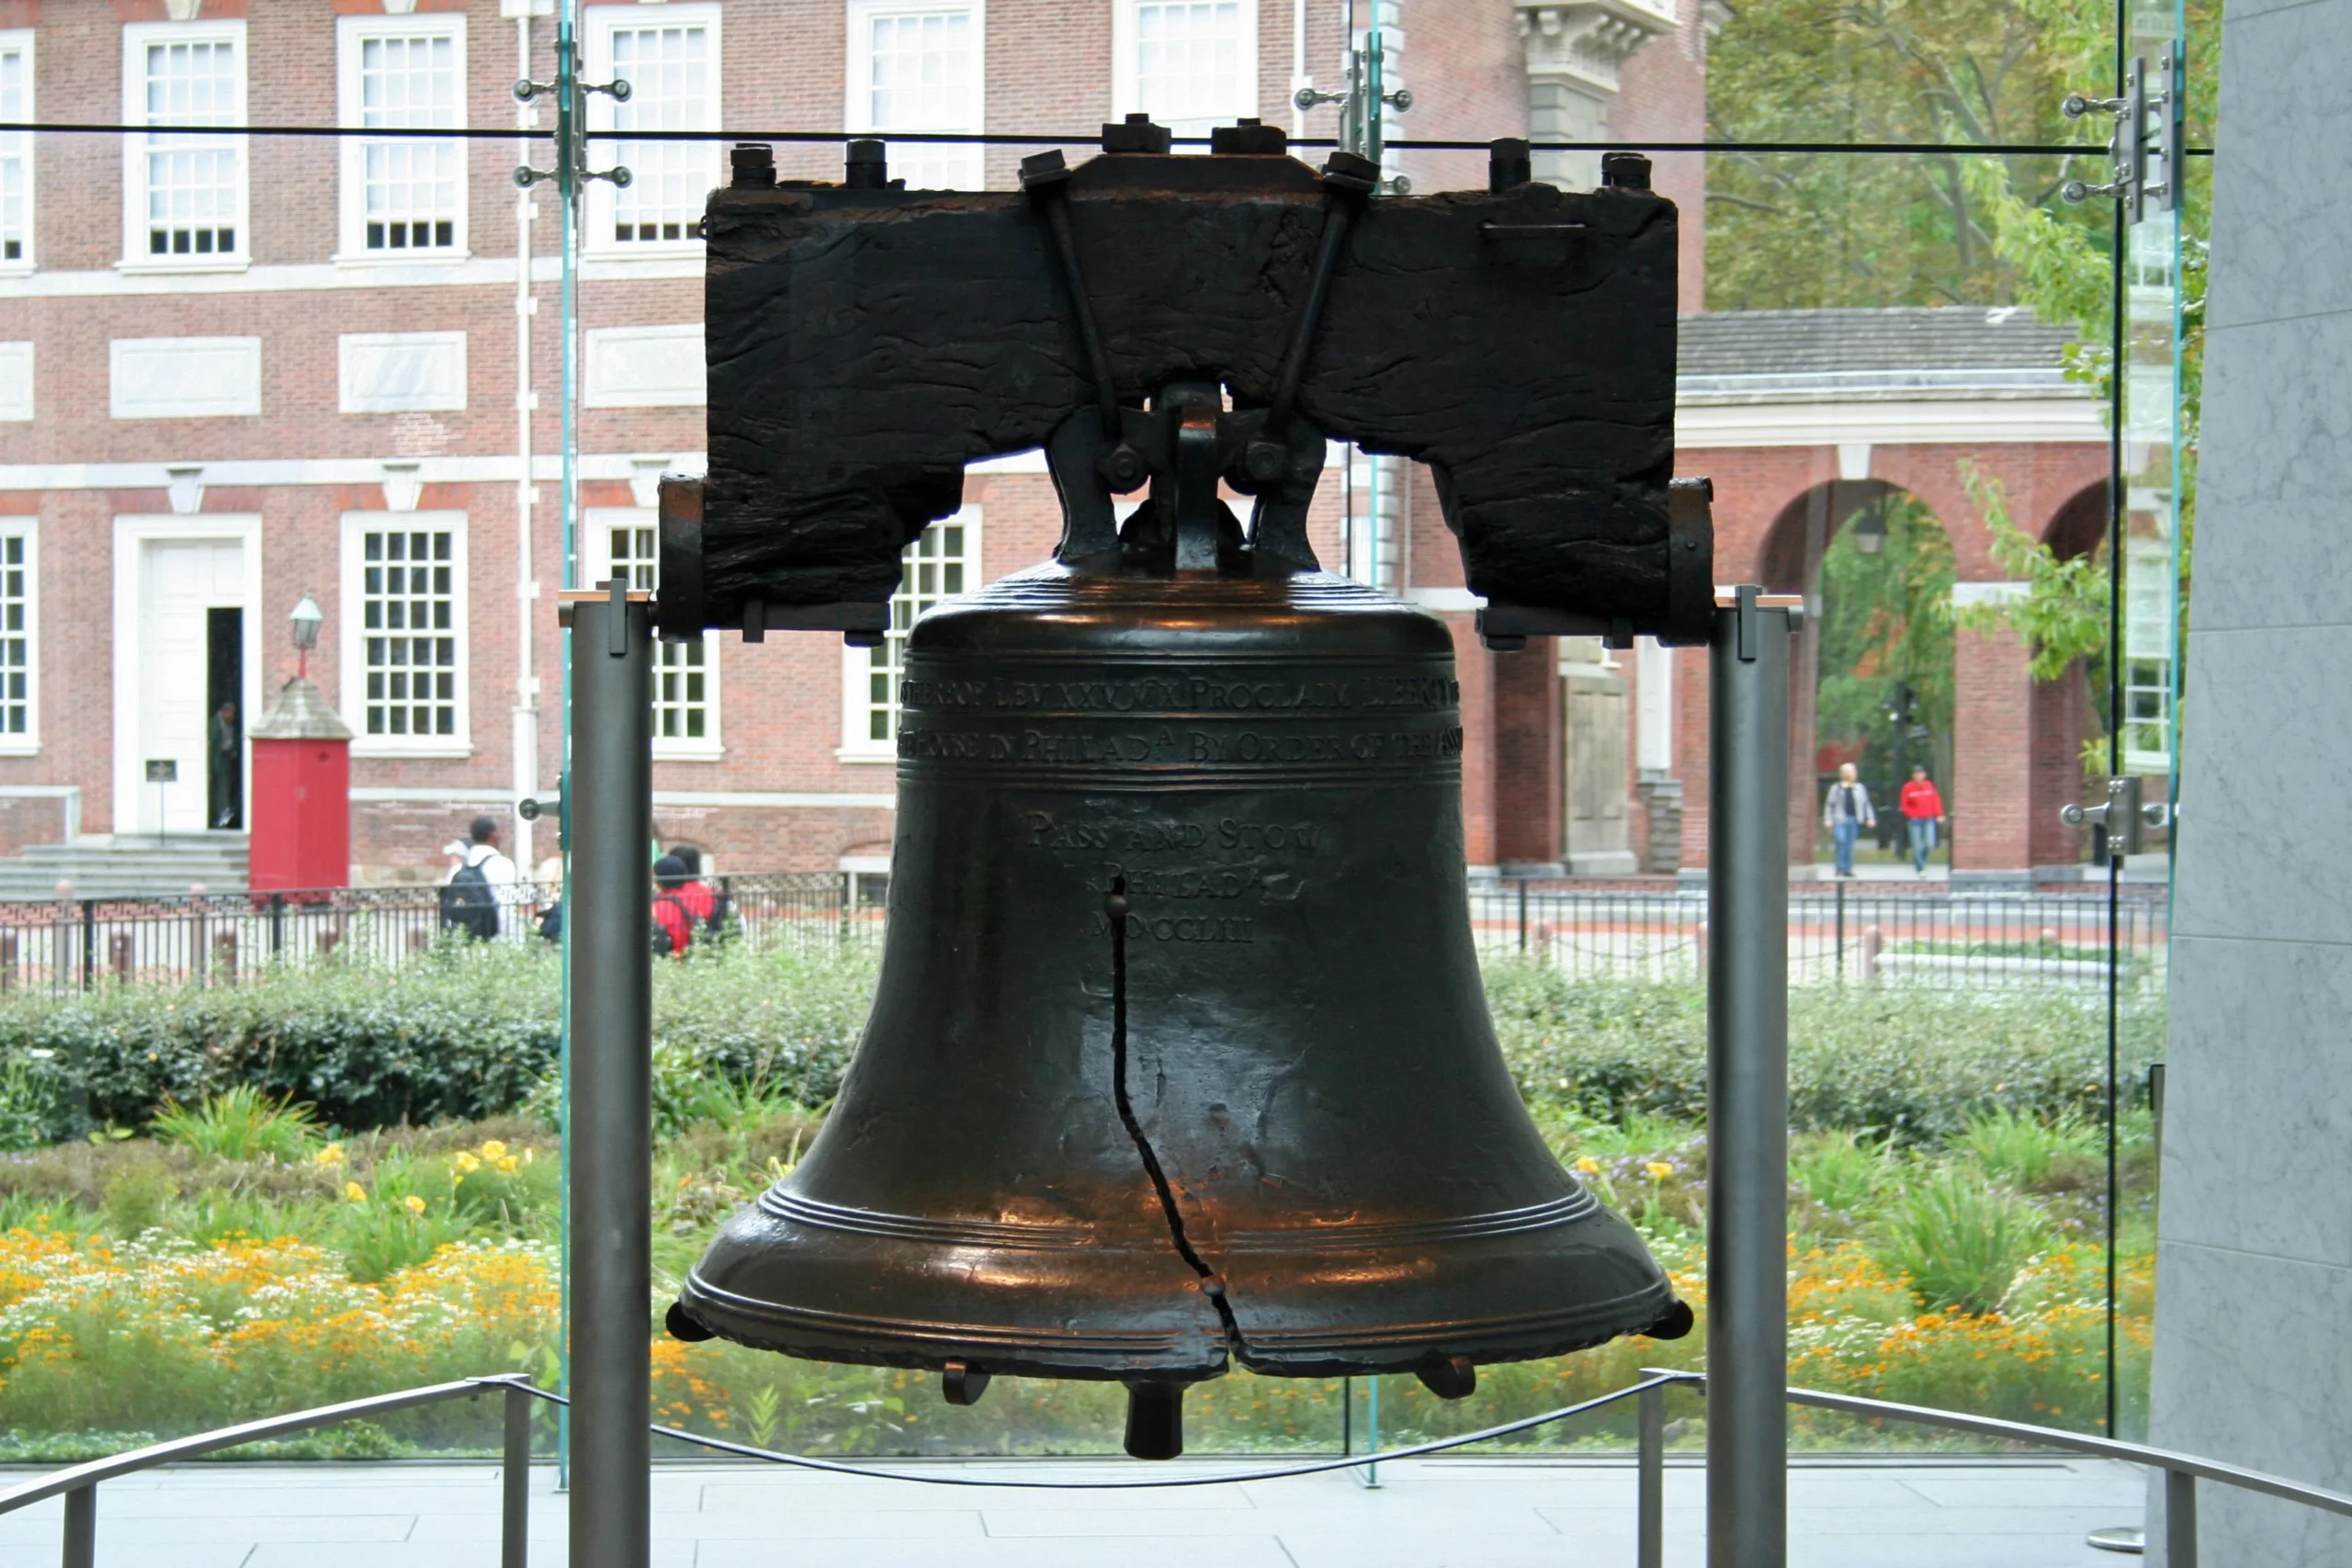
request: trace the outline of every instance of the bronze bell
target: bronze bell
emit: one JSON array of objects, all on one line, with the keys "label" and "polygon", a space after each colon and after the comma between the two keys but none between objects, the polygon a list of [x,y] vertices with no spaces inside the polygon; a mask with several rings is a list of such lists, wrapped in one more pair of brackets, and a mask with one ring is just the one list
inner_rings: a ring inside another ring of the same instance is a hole
[{"label": "bronze bell", "polygon": [[[1560,1168],[1521,1103],[1487,1019],[1467,910],[1460,781],[1461,724],[1451,635],[1442,621],[1304,562],[1261,517],[1254,548],[1223,505],[1156,460],[1154,493],[1109,552],[1069,554],[934,609],[913,627],[905,656],[889,923],[874,1010],[832,1113],[800,1166],[726,1224],[685,1282],[671,1327],[819,1359],[942,1370],[958,1404],[1001,1375],[1124,1380],[1132,1390],[1127,1450],[1145,1458],[1181,1452],[1180,1389],[1229,1367],[1297,1377],[1417,1372],[1441,1395],[1468,1393],[1479,1363],[1555,1356],[1634,1332],[1681,1333],[1690,1318],[1634,1231]],[[1181,427],[1184,388],[1159,400]]]}]

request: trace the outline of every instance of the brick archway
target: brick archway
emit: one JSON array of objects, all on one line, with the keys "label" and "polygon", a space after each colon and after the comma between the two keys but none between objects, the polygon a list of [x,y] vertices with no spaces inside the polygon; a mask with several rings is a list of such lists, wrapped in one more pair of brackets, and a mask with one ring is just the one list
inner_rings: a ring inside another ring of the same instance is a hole
[{"label": "brick archway", "polygon": [[[1678,472],[1708,475],[1715,481],[1716,581],[1758,581],[1775,591],[1816,593],[1819,552],[1840,523],[1875,496],[1899,491],[1918,499],[1948,531],[1962,590],[1996,593],[2008,577],[1992,555],[1992,534],[1968,490],[1969,470],[1997,483],[2010,514],[2031,535],[2078,555],[2103,527],[2108,455],[2102,443],[2073,441],[1728,448],[1679,452]],[[2078,833],[2057,827],[2056,811],[2072,795],[2075,754],[2088,708],[2065,703],[2060,682],[2031,682],[2025,647],[2011,632],[1956,634],[1953,796],[1968,803],[1953,822],[1954,874],[2020,879],[2035,866],[2068,863],[2080,852]],[[1706,865],[1707,655],[1693,649],[1679,655],[1675,676],[1675,762],[1683,785],[1682,865]],[[1792,672],[1791,850],[1792,866],[1812,862],[1815,645],[1805,637]]]}]

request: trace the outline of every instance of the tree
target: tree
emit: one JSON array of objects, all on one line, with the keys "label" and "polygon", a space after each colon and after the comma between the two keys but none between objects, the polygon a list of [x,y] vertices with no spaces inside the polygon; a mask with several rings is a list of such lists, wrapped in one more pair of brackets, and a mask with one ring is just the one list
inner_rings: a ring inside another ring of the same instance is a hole
[{"label": "tree", "polygon": [[[1857,525],[1840,527],[1823,554],[1815,735],[1821,742],[1864,742],[1865,773],[1875,789],[1893,790],[1897,752],[1921,761],[1927,756],[1907,753],[1910,736],[1896,737],[1893,726],[1926,728],[1933,753],[1945,761],[1952,728],[1954,694],[1951,597],[1956,564],[1948,534],[1922,502],[1895,492],[1874,501],[1861,514],[1883,525],[1883,540],[1873,553],[1860,549]],[[1908,712],[1893,717],[1898,690],[1909,694]]]},{"label": "tree", "polygon": [[[2082,134],[2059,110],[2065,95],[2081,85],[2073,31],[2054,49],[2045,0],[1747,0],[1709,51],[1710,129],[1714,139],[1758,142],[1808,141],[2006,143],[2075,141]],[[2106,242],[2094,216],[2059,204],[2058,188],[2069,174],[2059,159],[1932,155],[1724,153],[1710,159],[1708,301],[1716,310],[2018,302],[2018,267],[2003,254],[1973,168],[1987,165],[2023,199],[2098,248]]]}]

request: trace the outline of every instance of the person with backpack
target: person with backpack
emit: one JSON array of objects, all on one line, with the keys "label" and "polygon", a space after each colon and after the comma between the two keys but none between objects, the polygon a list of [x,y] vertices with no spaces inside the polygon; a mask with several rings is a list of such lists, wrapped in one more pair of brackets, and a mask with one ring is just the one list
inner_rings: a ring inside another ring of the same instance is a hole
[{"label": "person with backpack", "polygon": [[716,942],[728,937],[733,911],[729,897],[702,879],[700,850],[693,845],[675,845],[668,857],[679,862],[687,878],[672,890],[698,929],[698,939]]},{"label": "person with backpack", "polygon": [[440,919],[444,929],[459,931],[473,940],[495,940],[502,931],[501,909],[514,902],[518,875],[513,862],[497,846],[497,823],[487,815],[473,818],[462,857],[441,893]]},{"label": "person with backpack", "polygon": [[656,955],[682,957],[692,945],[697,922],[678,890],[692,879],[685,866],[674,854],[665,854],[655,861],[652,870],[655,886],[651,909],[651,949]]}]

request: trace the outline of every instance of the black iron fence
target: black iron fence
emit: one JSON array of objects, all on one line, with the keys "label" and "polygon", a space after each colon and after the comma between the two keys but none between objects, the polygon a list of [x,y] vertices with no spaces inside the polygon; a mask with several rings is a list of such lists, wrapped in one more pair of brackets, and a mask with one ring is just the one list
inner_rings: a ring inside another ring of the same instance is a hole
[{"label": "black iron fence", "polygon": [[[75,990],[115,982],[232,984],[278,965],[303,965],[332,959],[398,964],[444,942],[469,940],[443,920],[443,889],[430,884],[266,893],[212,893],[119,899],[66,899],[32,903],[0,903],[0,989]],[[761,874],[715,876],[726,939],[756,949],[829,947],[878,942],[883,911],[866,879],[845,874]],[[560,903],[559,888],[525,883],[498,890],[498,941],[539,942],[547,918]]]},{"label": "black iron fence", "polygon": [[[1791,889],[1789,934],[1790,979],[1792,984],[1838,983],[1980,990],[2046,986],[2103,992],[2109,967],[2109,914],[2104,886],[2074,892],[1965,890],[1838,884]],[[1704,891],[1504,880],[1473,885],[1473,932],[1483,950],[1519,953],[1574,974],[1613,978],[1702,979],[1706,964],[1708,906]],[[2122,979],[2134,989],[2162,984],[2168,931],[2162,886],[2129,887],[2113,920]]]},{"label": "black iron fence", "polygon": [[[444,926],[439,886],[401,885],[310,892],[233,893],[0,904],[0,989],[76,990],[111,982],[229,984],[275,967],[339,958],[395,965],[459,936]],[[1886,891],[1844,884],[1792,892],[1789,936],[1791,982],[1990,989],[2041,986],[2104,990],[2109,920],[2105,893],[1973,892],[1901,886]],[[1581,976],[1697,980],[1703,976],[1708,930],[1703,891],[1507,880],[1474,884],[1470,904],[1476,940],[1487,952],[1516,952]],[[718,875],[727,938],[754,951],[877,945],[884,928],[887,878],[858,872]],[[2133,889],[2120,902],[2115,928],[2127,986],[2161,984],[2167,931],[2161,888]],[[501,891],[499,941],[534,942],[559,899],[556,889],[524,884]]]}]

